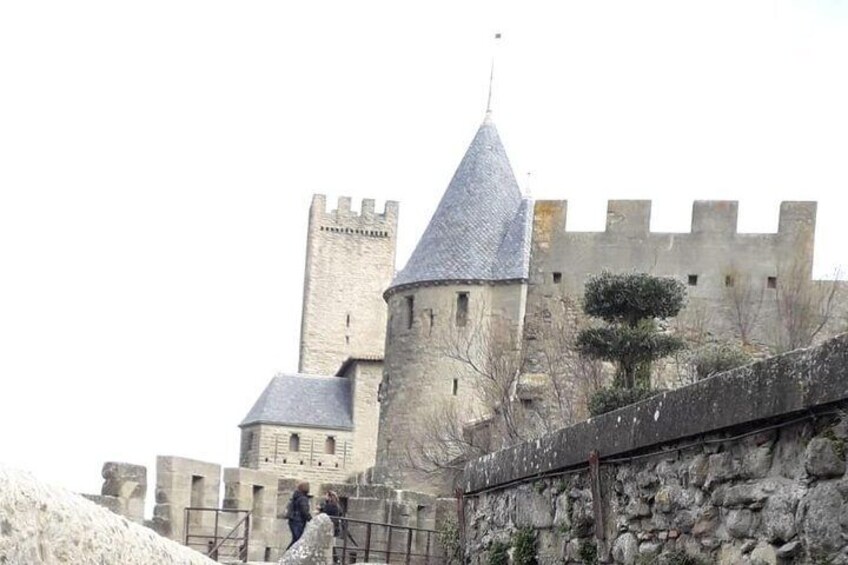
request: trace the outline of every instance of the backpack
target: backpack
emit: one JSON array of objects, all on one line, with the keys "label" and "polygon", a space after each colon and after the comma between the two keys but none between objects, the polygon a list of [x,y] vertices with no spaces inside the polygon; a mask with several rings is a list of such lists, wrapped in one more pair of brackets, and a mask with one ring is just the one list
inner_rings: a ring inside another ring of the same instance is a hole
[{"label": "backpack", "polygon": [[295,506],[295,498],[296,497],[292,496],[289,501],[287,505],[283,515],[283,519],[291,520],[295,518],[298,511]]}]

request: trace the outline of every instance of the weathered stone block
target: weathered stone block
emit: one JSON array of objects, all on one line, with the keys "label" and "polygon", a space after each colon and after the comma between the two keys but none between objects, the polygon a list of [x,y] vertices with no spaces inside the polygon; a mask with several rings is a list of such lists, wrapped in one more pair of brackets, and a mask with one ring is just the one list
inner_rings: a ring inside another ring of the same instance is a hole
[{"label": "weathered stone block", "polygon": [[845,501],[845,496],[835,481],[829,481],[816,484],[799,505],[796,524],[800,529],[799,534],[809,554],[818,557],[828,556],[838,551],[845,543],[843,536],[843,529],[839,519],[848,513],[848,506]]},{"label": "weathered stone block", "polygon": [[737,538],[747,538],[752,536],[756,523],[753,512],[747,509],[734,509],[728,511],[725,517],[724,523],[727,530],[730,535]]},{"label": "weathered stone block", "polygon": [[761,541],[753,550],[750,557],[752,565],[777,565],[777,556],[775,548],[769,544]]},{"label": "weathered stone block", "polygon": [[615,562],[627,565],[634,565],[639,554],[639,545],[635,535],[629,532],[618,537],[615,541],[613,545],[612,555]]},{"label": "weathered stone block", "polygon": [[103,466],[101,473],[104,479],[104,483],[101,489],[101,494],[125,498],[136,497],[144,498],[146,493],[147,481],[147,471],[144,466],[118,462],[106,462]]},{"label": "weathered stone block", "polygon": [[517,498],[516,503],[516,521],[519,526],[531,526],[535,528],[550,528],[553,524],[554,520],[552,502],[550,496],[544,493],[539,493],[534,489],[526,489],[526,491],[521,493]]},{"label": "weathered stone block", "polygon": [[333,533],[334,529],[331,519],[326,515],[320,514],[308,522],[302,537],[286,551],[279,563],[283,565],[327,565],[332,563],[332,548],[334,541]]},{"label": "weathered stone block", "polygon": [[835,441],[822,437],[816,437],[811,440],[806,450],[805,461],[805,468],[809,474],[818,477],[826,478],[842,476],[845,472],[846,468],[845,454],[844,449],[839,449]]}]

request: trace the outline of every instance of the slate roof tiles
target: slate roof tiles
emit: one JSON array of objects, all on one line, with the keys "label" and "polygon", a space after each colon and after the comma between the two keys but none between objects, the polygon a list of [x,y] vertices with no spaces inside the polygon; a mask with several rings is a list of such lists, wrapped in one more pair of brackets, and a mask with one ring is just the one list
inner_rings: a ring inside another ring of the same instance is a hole
[{"label": "slate roof tiles", "polygon": [[416,283],[440,281],[492,281],[526,279],[528,271],[532,206],[530,200],[523,197],[496,128],[488,114],[466,152],[425,231],[405,267],[396,276],[388,290]]}]

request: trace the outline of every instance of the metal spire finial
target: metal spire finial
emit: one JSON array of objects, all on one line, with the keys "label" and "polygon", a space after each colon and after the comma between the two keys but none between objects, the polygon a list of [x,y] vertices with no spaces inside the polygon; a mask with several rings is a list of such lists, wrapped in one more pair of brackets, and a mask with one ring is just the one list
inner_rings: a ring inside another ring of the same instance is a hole
[{"label": "metal spire finial", "polygon": [[495,56],[495,52],[498,40],[501,38],[501,33],[495,33],[494,38],[494,43],[492,53],[490,71],[490,76],[488,94],[487,104],[486,111],[487,117],[491,112],[491,107],[493,84],[494,70]]}]

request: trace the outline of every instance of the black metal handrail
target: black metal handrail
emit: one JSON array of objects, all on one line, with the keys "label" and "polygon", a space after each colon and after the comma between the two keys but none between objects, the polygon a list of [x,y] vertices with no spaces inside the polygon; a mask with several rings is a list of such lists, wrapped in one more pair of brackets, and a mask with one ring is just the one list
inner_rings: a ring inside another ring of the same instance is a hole
[{"label": "black metal handrail", "polygon": [[[242,562],[247,562],[249,542],[251,510],[198,507],[186,507],[185,512],[185,546],[202,546],[209,557],[216,560],[221,556],[221,551],[229,541],[235,545],[235,555],[223,556],[237,559]],[[192,513],[204,514],[202,513],[214,512],[214,524],[211,535],[207,533],[192,533]],[[244,514],[223,536],[219,534],[221,514]],[[192,540],[205,540],[205,543],[193,543]],[[243,533],[239,535],[238,533],[241,528]]]},{"label": "black metal handrail", "polygon": [[[347,565],[358,561],[369,562],[374,554],[384,556],[383,562],[390,564],[419,565],[441,564],[445,562],[445,558],[435,543],[438,539],[438,531],[424,528],[339,517],[334,519],[340,522],[340,539],[337,539],[334,549],[334,562],[340,565]],[[364,538],[361,545],[352,534],[351,527],[355,530],[364,530]],[[384,535],[380,536],[381,530]],[[396,533],[401,535],[397,538]]]}]

